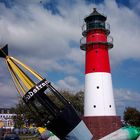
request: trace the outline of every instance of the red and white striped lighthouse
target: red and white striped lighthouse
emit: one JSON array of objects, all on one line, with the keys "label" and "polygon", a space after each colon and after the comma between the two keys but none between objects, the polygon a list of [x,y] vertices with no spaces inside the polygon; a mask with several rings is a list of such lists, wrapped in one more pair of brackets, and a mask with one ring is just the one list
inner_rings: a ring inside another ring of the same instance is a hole
[{"label": "red and white striped lighthouse", "polygon": [[[85,28],[82,33],[84,37],[82,39],[80,48],[86,52],[85,71],[85,86],[84,107],[84,119],[87,125],[95,137],[95,140],[97,136],[97,140],[98,139],[107,134],[119,128],[120,126],[120,121],[118,117],[116,116],[116,112],[113,93],[112,81],[111,74],[109,58],[108,51],[110,49],[113,47],[113,38],[109,36],[110,32],[109,28],[109,24],[105,23],[107,18],[103,15],[97,12],[96,8],[94,8],[92,13],[84,19],[86,24],[85,23]],[[108,128],[105,127],[106,124]],[[86,42],[82,42],[84,40]]]}]

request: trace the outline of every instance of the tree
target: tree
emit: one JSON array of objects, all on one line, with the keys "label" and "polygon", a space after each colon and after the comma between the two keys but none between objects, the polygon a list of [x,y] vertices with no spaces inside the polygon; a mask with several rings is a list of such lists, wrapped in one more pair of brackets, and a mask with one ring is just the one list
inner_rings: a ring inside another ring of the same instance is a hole
[{"label": "tree", "polygon": [[80,91],[75,94],[71,93],[68,91],[63,91],[61,92],[64,97],[69,101],[71,102],[71,103],[75,108],[79,115],[83,115],[84,101],[84,92],[82,91]]},{"label": "tree", "polygon": [[13,117],[13,119],[15,123],[15,127],[17,128],[18,127],[19,128],[23,126],[23,125],[28,123],[29,126],[29,124],[34,122],[35,121],[32,121],[36,119],[34,115],[25,104],[21,98],[20,97],[18,104],[14,107],[16,108],[12,108],[12,112],[16,114],[17,115]]},{"label": "tree", "polygon": [[126,107],[128,108],[125,108],[124,114],[124,118],[123,116],[125,122],[133,126],[140,126],[140,113],[136,108],[130,107]]},{"label": "tree", "polygon": [[[35,124],[39,123],[38,119],[39,118],[35,116],[31,111],[24,103],[22,99],[20,99],[18,104],[17,104],[15,108],[12,108],[12,110],[16,115],[17,117],[14,118],[16,127],[21,127],[24,123],[28,121],[28,124],[33,123],[37,123]],[[61,95],[65,97],[75,108],[76,109],[78,114],[81,115],[83,114],[83,106],[84,92],[82,91],[77,92],[76,94],[72,93],[69,91],[62,90],[64,91],[60,91]],[[56,105],[61,107],[62,105],[60,101],[52,94],[50,93],[46,93],[47,95]]]}]

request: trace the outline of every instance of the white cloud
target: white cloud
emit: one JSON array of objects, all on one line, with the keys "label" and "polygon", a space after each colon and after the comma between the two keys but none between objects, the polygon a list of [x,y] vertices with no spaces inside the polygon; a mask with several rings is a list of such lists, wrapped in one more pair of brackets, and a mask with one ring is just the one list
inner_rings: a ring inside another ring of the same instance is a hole
[{"label": "white cloud", "polygon": [[43,4],[50,1],[51,0],[14,0],[13,3],[15,3],[19,5],[24,6],[30,5],[33,4],[31,5],[36,4]]},{"label": "white cloud", "polygon": [[85,54],[82,50],[80,54],[79,51],[80,51],[79,48],[71,48],[70,52],[66,55],[66,58],[73,61],[74,62],[75,62],[80,65],[83,64],[84,64],[84,59],[85,57],[84,56]]},{"label": "white cloud", "polygon": [[[12,48],[20,51],[20,55],[26,53],[27,56],[32,55],[39,59],[41,57],[45,59],[54,59],[54,58],[58,60],[69,59],[68,55],[77,55],[75,62],[82,63],[82,54],[79,48],[75,49],[76,51],[74,52],[69,45],[69,41],[73,40],[78,43],[81,37],[81,31],[80,27],[82,24],[82,19],[89,11],[89,6],[85,5],[85,3],[77,1],[76,5],[67,7],[66,2],[62,4],[60,1],[59,6],[60,15],[52,15],[52,13],[46,10],[37,5],[27,5],[26,10],[18,7],[14,9],[9,10],[3,6],[3,15],[6,15],[7,18],[3,17],[1,18],[1,22],[2,32],[7,39],[10,44],[11,45],[16,47]],[[139,17],[133,10],[126,7],[118,7],[115,1],[107,0],[105,2],[99,5],[99,9],[103,9],[103,12],[107,13],[109,23],[111,24],[111,34],[114,38],[114,47],[111,52],[111,62],[114,64],[118,63],[129,58],[139,59],[140,54],[139,43],[140,45],[139,37],[140,31],[139,26],[140,22]],[[70,58],[74,60],[74,56]],[[7,32],[7,34],[4,33]]]},{"label": "white cloud", "polygon": [[19,96],[16,90],[14,89],[13,88],[14,85],[10,82],[7,82],[7,84],[0,83],[0,106],[3,107],[9,107],[13,106],[18,102],[19,98]]},{"label": "white cloud", "polygon": [[114,89],[114,91],[115,101],[118,113],[121,113],[119,114],[123,115],[123,111],[124,111],[126,107],[133,107],[139,109],[140,107],[140,103],[139,105],[140,99],[140,93],[138,92],[132,91],[128,89]]},{"label": "white cloud", "polygon": [[132,5],[132,7],[136,12],[140,13],[140,1],[138,0],[129,0],[130,5]]},{"label": "white cloud", "polygon": [[[0,23],[1,36],[4,36],[11,46],[11,50],[16,50],[20,56],[24,56],[25,52],[27,57],[32,56],[34,60],[35,56],[39,61],[40,58],[46,60],[46,59],[52,61],[65,60],[69,59],[73,61],[78,64],[83,64],[83,59],[82,50],[81,52],[78,45],[77,48],[71,48],[69,43],[71,40],[78,43],[81,37],[81,31],[80,27],[83,21],[81,20],[89,13],[90,6],[87,6],[83,1],[82,3],[78,1],[72,6],[63,5],[61,0],[58,5],[58,10],[59,8],[60,15],[54,15],[49,11],[38,5],[27,4],[26,8],[19,7],[15,5],[13,8],[9,9],[3,5],[0,7],[1,11],[3,11],[0,15],[1,18]],[[111,34],[114,38],[114,47],[111,52],[111,62],[115,64],[129,58],[139,59],[140,53],[138,45],[140,44],[139,37],[140,32],[139,27],[140,22],[139,17],[133,10],[125,7],[118,7],[115,1],[107,0],[98,6],[99,12],[101,8],[107,14],[109,23],[111,24]]]},{"label": "white cloud", "polygon": [[123,61],[130,58],[136,59],[140,59],[140,50],[139,46],[140,42],[139,38],[140,30],[139,26],[140,22],[139,15],[136,13],[135,13],[133,9],[130,9],[126,7],[118,7],[118,6],[115,1],[110,1],[112,0],[107,1],[107,0],[105,2],[104,9],[108,16],[108,20],[111,26],[111,35],[113,36],[114,40],[114,47],[111,52],[111,62],[114,63],[122,62]]},{"label": "white cloud", "polygon": [[66,90],[75,91],[80,91],[78,90],[83,89],[83,85],[80,85],[80,83],[78,79],[72,76],[67,76],[69,77],[65,77],[65,78],[58,81],[57,84],[58,87]]}]

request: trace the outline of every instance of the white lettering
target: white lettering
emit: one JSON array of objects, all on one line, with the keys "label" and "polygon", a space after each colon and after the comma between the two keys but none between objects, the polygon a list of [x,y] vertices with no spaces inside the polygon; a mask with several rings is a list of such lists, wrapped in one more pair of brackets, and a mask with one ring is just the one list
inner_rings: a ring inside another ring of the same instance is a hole
[{"label": "white lettering", "polygon": [[33,92],[28,92],[28,93],[31,97],[35,94]]},{"label": "white lettering", "polygon": [[37,86],[41,89],[42,87],[42,85]]},{"label": "white lettering", "polygon": [[47,81],[45,81],[41,83],[40,84],[35,86],[33,89],[26,93],[25,98],[26,102],[27,101],[36,93],[44,87],[50,82]]},{"label": "white lettering", "polygon": [[41,90],[40,89],[37,85],[36,88],[37,90]]},{"label": "white lettering", "polygon": [[37,89],[33,89],[33,92],[36,93],[37,93],[38,90]]},{"label": "white lettering", "polygon": [[45,85],[46,87],[46,83],[42,83],[43,88]]}]

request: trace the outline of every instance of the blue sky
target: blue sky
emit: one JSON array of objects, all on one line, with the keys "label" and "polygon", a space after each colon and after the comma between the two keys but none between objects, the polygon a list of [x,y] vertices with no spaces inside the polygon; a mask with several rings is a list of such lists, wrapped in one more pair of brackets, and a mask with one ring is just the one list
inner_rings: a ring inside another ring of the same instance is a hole
[{"label": "blue sky", "polygon": [[[7,43],[8,41],[10,54],[30,66],[49,80],[59,89],[64,89],[72,91],[84,90],[84,52],[80,50],[80,40],[82,36],[81,26],[82,26],[84,17],[92,12],[93,7],[96,7],[99,12],[104,13],[107,17],[107,21],[110,25],[111,35],[114,39],[114,48],[109,51],[112,71],[112,76],[115,100],[118,115],[122,115],[124,108],[130,106],[140,109],[140,85],[139,87],[140,79],[140,32],[140,1],[138,0],[87,0],[48,0],[0,0],[0,38],[1,44]],[[0,107],[12,106],[17,102],[18,96],[5,65],[5,64],[2,58],[0,61],[1,66],[0,69]]]}]

